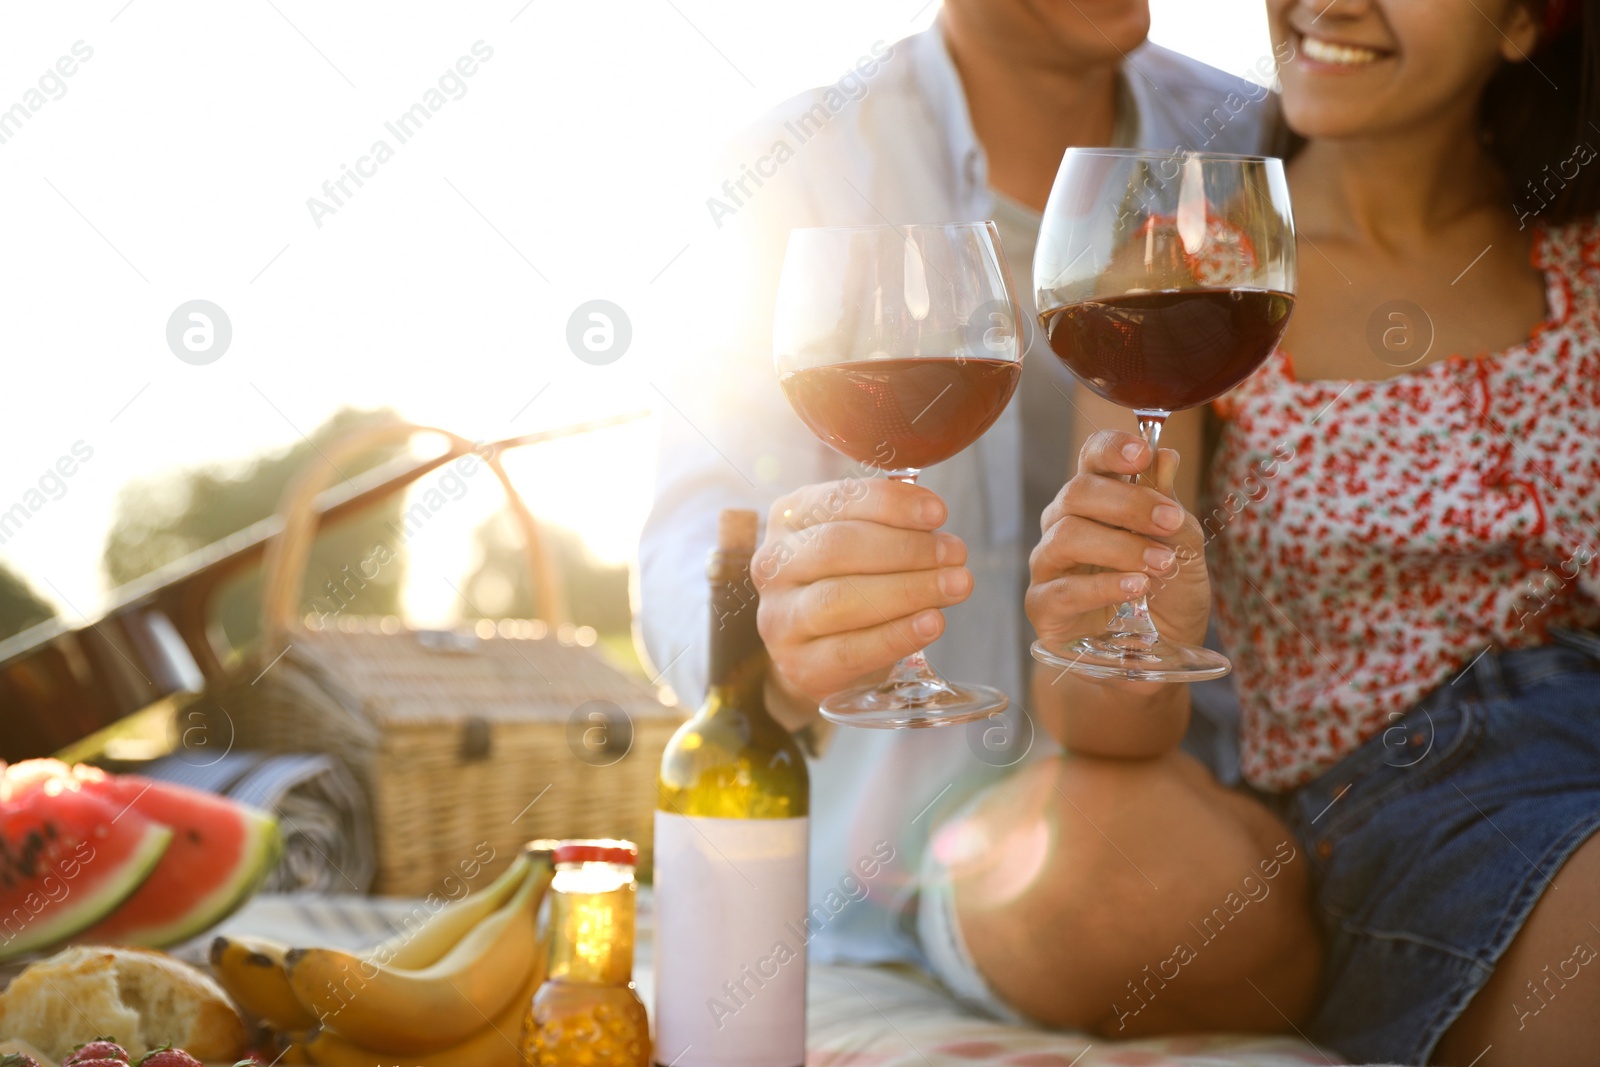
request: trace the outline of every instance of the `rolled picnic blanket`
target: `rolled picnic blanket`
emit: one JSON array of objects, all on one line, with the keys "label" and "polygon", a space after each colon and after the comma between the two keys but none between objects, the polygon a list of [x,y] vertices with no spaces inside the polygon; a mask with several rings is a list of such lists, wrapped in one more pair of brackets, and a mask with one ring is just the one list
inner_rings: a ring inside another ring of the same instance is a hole
[{"label": "rolled picnic blanket", "polygon": [[366,800],[350,773],[337,760],[322,754],[280,754],[234,751],[215,759],[196,760],[192,754],[182,753],[154,761],[137,769],[138,774],[214,793],[277,815],[284,844],[284,858],[260,888],[262,892],[368,893],[377,869],[372,821]]}]

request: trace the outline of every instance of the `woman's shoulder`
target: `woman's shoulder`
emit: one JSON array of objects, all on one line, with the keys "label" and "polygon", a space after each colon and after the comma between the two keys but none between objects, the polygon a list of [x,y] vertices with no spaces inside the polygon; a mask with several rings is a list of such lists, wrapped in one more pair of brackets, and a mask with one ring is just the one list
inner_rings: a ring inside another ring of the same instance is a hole
[{"label": "woman's shoulder", "polygon": [[1560,223],[1537,223],[1534,232],[1534,263],[1542,269],[1568,273],[1575,273],[1600,266],[1600,213],[1583,215]]},{"label": "woman's shoulder", "polygon": [[1535,227],[1532,265],[1545,273],[1549,287],[1550,319],[1547,325],[1564,334],[1576,329],[1592,333],[1600,323],[1600,214],[1586,214],[1558,223],[1540,223]]}]

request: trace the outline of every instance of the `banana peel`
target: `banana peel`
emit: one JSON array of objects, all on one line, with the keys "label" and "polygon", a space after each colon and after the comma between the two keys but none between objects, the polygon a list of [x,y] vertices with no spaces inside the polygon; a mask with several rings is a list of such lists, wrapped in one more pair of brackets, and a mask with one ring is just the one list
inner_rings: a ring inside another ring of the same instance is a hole
[{"label": "banana peel", "polygon": [[554,875],[548,854],[534,853],[523,881],[510,899],[475,926],[435,963],[421,968],[401,968],[352,953],[323,948],[291,949],[284,956],[287,980],[297,1000],[321,1023],[327,1047],[337,1038],[369,1051],[410,1056],[459,1047],[517,998],[530,975],[542,970],[545,946],[536,929],[537,911]]},{"label": "banana peel", "polygon": [[477,892],[445,906],[414,930],[405,929],[363,953],[369,960],[398,969],[421,969],[437,963],[474,928],[507,903],[527,878],[533,863],[531,855],[525,851],[492,883]]},{"label": "banana peel", "polygon": [[[407,1058],[406,1067],[522,1067],[522,1028],[530,1003],[545,975],[545,965],[542,958],[507,1006],[476,1033],[456,1045]],[[372,1067],[394,1058],[392,1054],[363,1047],[330,1028],[325,1027],[304,1040],[303,1049],[310,1062],[318,1067]]]},{"label": "banana peel", "polygon": [[210,951],[210,963],[218,982],[244,1012],[263,1021],[277,1031],[307,1030],[315,1026],[318,1018],[297,999],[288,981],[284,961],[288,946],[268,939],[246,936],[218,936],[213,940]]}]

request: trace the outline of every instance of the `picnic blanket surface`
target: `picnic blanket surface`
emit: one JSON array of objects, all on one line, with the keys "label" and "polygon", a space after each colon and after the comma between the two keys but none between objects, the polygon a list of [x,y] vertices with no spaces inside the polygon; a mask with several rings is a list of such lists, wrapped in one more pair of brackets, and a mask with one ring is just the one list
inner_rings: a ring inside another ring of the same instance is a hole
[{"label": "picnic blanket surface", "polygon": [[[1335,1055],[1296,1038],[1241,1035],[1191,1035],[1123,1042],[1007,1024],[970,1012],[929,979],[908,967],[811,966],[808,981],[808,1067],[1192,1067],[1328,1067],[1341,1062]],[[264,894],[223,925],[223,930],[246,931],[291,943],[331,944],[355,949],[379,941],[397,927],[398,920],[416,907],[416,901],[367,897]],[[649,889],[640,892],[635,980],[644,1003],[653,1007],[653,947]],[[184,954],[200,962],[210,935],[195,942]]]}]

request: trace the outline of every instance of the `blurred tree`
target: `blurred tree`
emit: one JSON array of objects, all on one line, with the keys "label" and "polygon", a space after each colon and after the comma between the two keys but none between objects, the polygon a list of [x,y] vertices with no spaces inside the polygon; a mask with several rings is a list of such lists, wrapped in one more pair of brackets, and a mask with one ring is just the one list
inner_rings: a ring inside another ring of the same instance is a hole
[{"label": "blurred tree", "polygon": [[[319,454],[330,442],[360,427],[399,420],[392,411],[342,408],[303,440],[287,449],[258,456],[241,465],[215,463],[194,467],[169,477],[130,484],[119,493],[116,516],[106,542],[102,564],[113,586],[120,586],[247,527],[275,512],[286,487],[306,464],[324,462]],[[403,553],[398,552],[370,578],[361,578],[362,566],[379,543],[398,548],[389,526],[399,519],[404,496],[399,494],[318,536],[303,583],[303,604],[307,611],[333,609],[358,615],[397,614],[404,573]],[[259,635],[260,569],[254,568],[224,586],[217,595],[213,614],[233,648],[241,648]],[[401,453],[399,445],[372,450],[339,467],[347,477],[369,469]],[[329,583],[338,582],[345,590],[337,600],[329,594]]]},{"label": "blurred tree", "polygon": [[[626,566],[607,566],[596,561],[575,531],[545,523],[540,525],[548,548],[564,578],[567,597],[574,623],[593,627],[610,647],[620,640],[631,641],[631,617],[629,601],[629,574]],[[459,609],[464,618],[534,618],[533,585],[518,531],[503,511],[482,524],[475,533],[476,563],[462,590],[466,602]]]},{"label": "blurred tree", "polygon": [[0,562],[0,641],[52,618],[57,614],[54,608],[40,597],[25,580],[4,564]]}]

